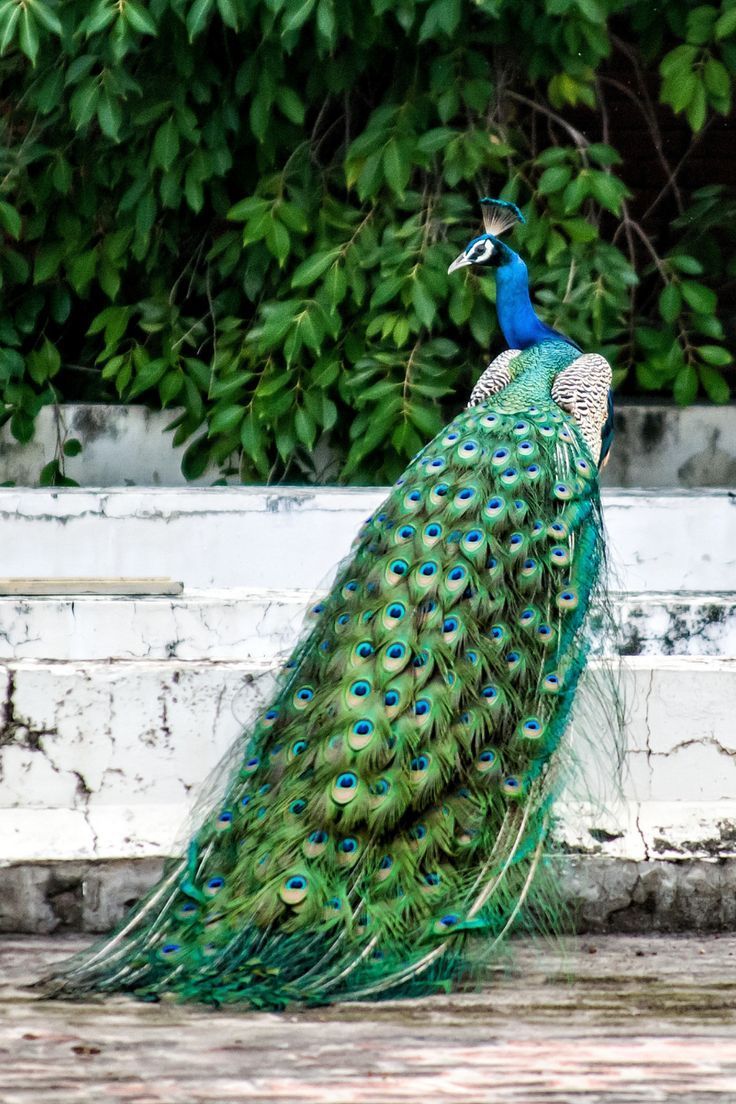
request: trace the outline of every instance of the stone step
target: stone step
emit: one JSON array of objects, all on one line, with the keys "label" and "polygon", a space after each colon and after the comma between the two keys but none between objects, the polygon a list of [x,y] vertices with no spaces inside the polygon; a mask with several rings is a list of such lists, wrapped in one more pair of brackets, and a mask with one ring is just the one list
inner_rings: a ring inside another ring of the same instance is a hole
[{"label": "stone step", "polygon": [[[190,591],[176,597],[126,597],[114,595],[46,596],[40,597],[0,596],[0,660],[140,660],[274,661],[289,651],[298,634],[305,613],[317,595],[301,589],[268,590],[248,589]],[[664,594],[615,595],[613,610],[619,630],[613,639],[601,621],[601,650],[629,655],[736,655],[736,594]]]},{"label": "stone step", "polygon": [[[187,589],[249,587],[280,589],[298,587],[312,592],[327,585],[337,562],[346,555],[361,523],[384,499],[387,489],[214,487],[206,488],[38,489],[0,488],[0,522],[3,534],[3,576],[167,577],[183,583]],[[653,492],[609,490],[603,496],[612,566],[611,589],[631,593],[690,591],[699,593],[736,591],[736,545],[733,540],[734,500],[725,490]]]},{"label": "stone step", "polygon": [[[167,855],[204,781],[232,748],[230,758],[240,755],[238,735],[251,716],[267,702],[272,677],[265,663],[168,660],[61,663],[22,660],[0,664],[0,863]],[[625,659],[617,682],[628,721],[625,734],[626,766],[620,794],[612,783],[612,734],[599,702],[610,699],[613,674],[608,666],[594,662],[577,713],[573,744],[583,777],[568,792],[561,836],[575,851],[640,860],[655,855],[665,858],[736,855],[736,733],[731,719],[736,715],[736,658],[639,656]]]}]

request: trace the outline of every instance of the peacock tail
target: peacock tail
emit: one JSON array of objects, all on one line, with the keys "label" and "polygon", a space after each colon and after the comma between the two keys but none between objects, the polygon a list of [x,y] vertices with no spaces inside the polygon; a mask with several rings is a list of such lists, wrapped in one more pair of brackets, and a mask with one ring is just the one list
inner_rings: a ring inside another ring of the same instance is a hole
[{"label": "peacock tail", "polygon": [[415,457],[378,511],[366,521],[328,596],[312,607],[306,633],[280,674],[272,701],[242,739],[237,763],[215,808],[204,818],[184,854],[114,935],[68,963],[50,984],[55,995],[124,991],[148,1000],[170,993],[184,1000],[263,1007],[416,994],[447,987],[486,964],[512,925],[533,920],[529,897],[549,829],[551,808],[562,783],[560,748],[589,650],[583,625],[603,558],[597,470],[598,453],[581,419],[552,397],[580,368],[580,351],[555,334],[506,357],[501,385],[459,415]]}]

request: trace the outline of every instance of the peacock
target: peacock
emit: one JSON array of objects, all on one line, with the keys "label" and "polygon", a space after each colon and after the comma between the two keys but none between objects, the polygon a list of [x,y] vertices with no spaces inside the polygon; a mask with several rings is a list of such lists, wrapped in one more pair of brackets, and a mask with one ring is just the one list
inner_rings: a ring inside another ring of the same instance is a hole
[{"label": "peacock", "polygon": [[313,605],[301,640],[280,672],[272,698],[238,743],[236,764],[187,846],[117,932],[63,965],[45,987],[55,997],[122,991],[148,1001],[168,997],[210,1004],[280,1009],[289,1005],[416,995],[449,988],[483,969],[512,927],[539,921],[547,905],[533,892],[545,851],[553,804],[563,783],[564,738],[589,648],[584,622],[605,559],[597,474],[611,444],[611,367],[538,319],[531,302],[526,264],[500,237],[525,218],[513,203],[482,199],[484,229],[448,268],[495,273],[498,319],[508,347],[490,364],[473,389],[468,406],[414,458],[379,509],[365,521],[327,596]]}]

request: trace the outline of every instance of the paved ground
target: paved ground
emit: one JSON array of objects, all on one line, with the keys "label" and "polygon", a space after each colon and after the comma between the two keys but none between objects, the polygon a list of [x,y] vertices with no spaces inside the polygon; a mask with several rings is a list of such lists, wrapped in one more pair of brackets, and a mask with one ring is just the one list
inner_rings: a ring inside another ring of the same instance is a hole
[{"label": "paved ground", "polygon": [[702,937],[589,937],[554,948],[516,942],[512,963],[496,974],[482,992],[410,1002],[358,1005],[280,1015],[209,1012],[170,1004],[144,1005],[120,999],[99,1005],[42,1002],[20,987],[44,966],[82,945],[80,940],[5,937],[0,944],[0,1103],[7,1104],[224,1104],[255,1102],[334,1104],[498,1104],[736,1104],[736,935]]}]

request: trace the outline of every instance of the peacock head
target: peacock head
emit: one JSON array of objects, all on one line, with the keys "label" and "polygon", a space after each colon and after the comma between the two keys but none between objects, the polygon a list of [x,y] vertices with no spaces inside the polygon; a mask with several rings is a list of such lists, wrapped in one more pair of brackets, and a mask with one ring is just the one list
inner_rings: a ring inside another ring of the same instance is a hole
[{"label": "peacock head", "polygon": [[517,224],[525,222],[524,216],[516,205],[508,201],[498,199],[482,198],[481,202],[483,211],[484,233],[470,241],[464,250],[449,267],[448,274],[467,266],[476,266],[497,268],[520,260],[517,254],[500,241],[500,235]]}]

